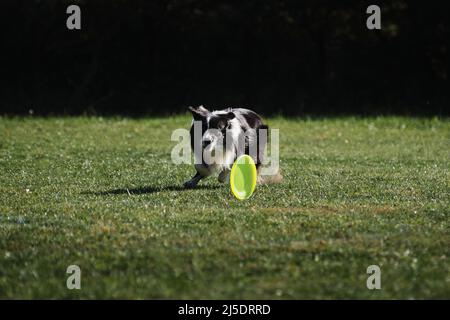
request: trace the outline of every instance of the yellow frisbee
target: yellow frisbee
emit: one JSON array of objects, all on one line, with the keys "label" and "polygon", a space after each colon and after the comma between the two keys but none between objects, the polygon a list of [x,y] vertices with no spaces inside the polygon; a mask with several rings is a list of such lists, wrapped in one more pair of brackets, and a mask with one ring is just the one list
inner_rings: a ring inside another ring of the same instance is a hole
[{"label": "yellow frisbee", "polygon": [[257,172],[255,164],[252,158],[248,155],[242,155],[237,158],[232,167],[230,175],[230,187],[233,194],[237,199],[241,200],[248,199],[252,195],[254,191],[256,186],[257,176]]}]

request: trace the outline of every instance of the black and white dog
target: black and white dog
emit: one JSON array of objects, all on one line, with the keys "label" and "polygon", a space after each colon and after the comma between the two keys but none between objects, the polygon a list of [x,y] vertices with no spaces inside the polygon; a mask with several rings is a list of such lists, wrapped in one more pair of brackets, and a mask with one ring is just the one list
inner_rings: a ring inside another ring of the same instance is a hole
[{"label": "black and white dog", "polygon": [[[196,175],[188,181],[184,183],[184,187],[191,188],[196,186],[200,180],[211,175],[216,172],[219,172],[218,180],[223,183],[228,181],[232,165],[238,156],[244,153],[250,155],[253,159],[256,165],[258,173],[258,182],[262,182],[260,175],[260,168],[263,162],[264,150],[267,142],[268,130],[268,126],[264,124],[260,116],[256,113],[250,110],[241,108],[231,108],[218,111],[210,111],[202,106],[196,108],[188,107],[193,116],[193,120],[190,131],[191,141],[191,147],[194,152]],[[209,160],[207,155],[215,155],[215,161],[206,161]]]}]

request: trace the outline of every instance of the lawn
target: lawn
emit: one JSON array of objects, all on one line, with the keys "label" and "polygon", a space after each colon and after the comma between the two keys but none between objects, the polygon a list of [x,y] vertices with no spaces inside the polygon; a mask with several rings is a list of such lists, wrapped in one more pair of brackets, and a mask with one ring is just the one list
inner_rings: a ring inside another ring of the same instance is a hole
[{"label": "lawn", "polygon": [[[64,118],[0,117],[0,298],[182,298],[285,299],[350,298],[365,299],[398,298],[405,299],[450,298],[450,121],[446,119],[425,119],[400,117],[305,119],[269,118],[269,126],[280,129],[280,157],[284,180],[283,184],[259,186],[251,199],[242,202],[232,197],[227,185],[220,185],[215,177],[202,181],[198,190],[183,190],[181,185],[195,173],[192,166],[171,164],[170,151],[176,143],[170,140],[172,129],[189,127],[190,119],[186,114],[177,117],[139,119],[86,117]],[[66,289],[67,267],[74,263],[82,269],[81,290]],[[379,265],[381,269],[381,290],[368,290],[366,285],[368,265]]]}]

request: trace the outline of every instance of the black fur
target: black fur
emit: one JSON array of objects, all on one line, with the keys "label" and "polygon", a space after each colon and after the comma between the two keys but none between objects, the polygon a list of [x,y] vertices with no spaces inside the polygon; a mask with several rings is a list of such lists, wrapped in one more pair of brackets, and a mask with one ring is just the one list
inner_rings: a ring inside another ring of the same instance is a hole
[{"label": "black fur", "polygon": [[[236,135],[247,132],[252,133],[250,136],[245,135],[245,144],[244,153],[249,154],[254,159],[258,172],[263,162],[264,149],[266,145],[268,132],[268,126],[264,124],[261,117],[253,111],[241,108],[232,108],[211,112],[202,106],[196,108],[188,107],[193,116],[194,121],[200,121],[202,126],[202,137],[194,137],[194,122],[193,123],[190,130],[191,138],[191,147],[194,151],[196,143],[201,143],[204,148],[208,147],[209,142],[207,138],[209,129],[217,129],[221,134],[223,146],[227,145],[227,139],[236,139]],[[222,164],[217,166],[213,165],[209,165],[205,163],[202,155],[201,164],[195,164],[197,172],[193,178],[185,183],[185,187],[195,187],[200,180],[212,174],[218,168],[220,172],[219,181],[226,182],[231,167],[238,155],[238,150],[234,149],[226,149],[226,155]],[[256,155],[250,154],[250,145],[256,143]],[[260,146],[259,142],[264,136],[265,138]],[[262,130],[266,130],[265,135],[262,135]],[[196,140],[194,139],[201,139],[201,141]]]}]

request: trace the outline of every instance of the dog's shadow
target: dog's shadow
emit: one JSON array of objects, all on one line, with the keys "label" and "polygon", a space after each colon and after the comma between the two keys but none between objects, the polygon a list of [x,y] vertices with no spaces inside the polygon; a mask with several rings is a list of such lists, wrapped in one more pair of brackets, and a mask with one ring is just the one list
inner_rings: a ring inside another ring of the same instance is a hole
[{"label": "dog's shadow", "polygon": [[150,194],[160,192],[167,192],[176,191],[180,192],[185,191],[208,190],[218,189],[221,187],[217,185],[201,185],[194,188],[187,188],[182,185],[168,185],[164,186],[147,186],[131,188],[121,188],[95,192],[89,191],[83,192],[82,194],[96,195],[99,196],[118,195],[125,194],[130,196],[135,195]]}]

